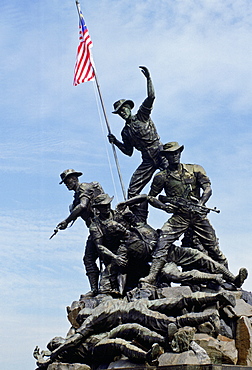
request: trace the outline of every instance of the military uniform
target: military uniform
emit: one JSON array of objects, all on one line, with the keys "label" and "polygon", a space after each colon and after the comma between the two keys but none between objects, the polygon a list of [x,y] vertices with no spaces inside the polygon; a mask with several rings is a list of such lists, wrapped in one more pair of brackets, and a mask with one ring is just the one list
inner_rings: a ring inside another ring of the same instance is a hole
[{"label": "military uniform", "polygon": [[[149,267],[148,263],[151,259],[151,255],[157,240],[157,232],[150,226],[146,224],[134,224],[135,215],[127,209],[125,211],[111,210],[108,216],[104,219],[98,215],[93,218],[90,227],[90,236],[97,249],[99,257],[106,267],[102,275],[100,282],[100,291],[118,290],[118,284],[117,279],[118,273],[123,274],[127,274],[127,279],[128,289],[132,289],[137,285],[140,278],[148,273]],[[120,256],[124,260],[126,267],[118,266],[114,260],[116,256]]]},{"label": "military uniform", "polygon": [[80,204],[82,199],[85,198],[89,199],[88,205],[83,211],[80,216],[85,222],[87,227],[89,227],[91,222],[92,217],[93,219],[92,201],[93,199],[104,192],[103,188],[101,186],[98,182],[92,182],[90,183],[80,183],[78,188],[75,193],[73,202],[71,206],[71,211],[79,204]]},{"label": "military uniform", "polygon": [[[85,222],[87,227],[89,227],[94,216],[92,206],[93,199],[99,195],[104,193],[103,189],[98,182],[93,182],[89,183],[80,183],[79,187],[75,193],[73,202],[71,206],[71,211],[82,202],[80,201],[84,198],[88,199],[87,207],[83,210],[80,216]],[[99,269],[96,263],[98,257],[97,250],[92,240],[89,235],[86,243],[83,260],[88,278],[93,291],[97,291],[98,287]]]},{"label": "military uniform", "polygon": [[[158,245],[154,253],[154,258],[162,258],[166,256],[169,250],[169,246],[191,227],[193,231],[200,241],[208,253],[210,257],[219,262],[227,264],[227,259],[219,249],[217,237],[213,228],[205,214],[192,211],[179,206],[174,212],[171,218],[165,223],[161,229]],[[154,196],[158,195],[163,189],[168,197],[181,197],[190,200],[190,196],[200,199],[200,189],[210,185],[210,181],[206,174],[205,170],[201,166],[193,164],[179,164],[179,171],[171,171],[168,169],[160,172],[154,177],[149,195]]]},{"label": "military uniform", "polygon": [[[159,334],[167,336],[167,328],[170,323],[174,323],[178,326],[195,325],[199,324],[208,320],[210,316],[203,313],[197,313],[193,312],[180,316],[179,315],[185,308],[189,310],[194,306],[201,308],[203,304],[210,305],[219,301],[225,305],[230,305],[234,306],[234,297],[225,293],[219,293],[215,294],[199,292],[193,293],[187,297],[172,297],[152,300],[144,299],[135,300],[132,302],[116,299],[109,299],[101,303],[92,310],[92,314],[88,316],[76,331],[82,335],[84,339],[95,333],[103,332],[105,326],[108,331],[121,324],[128,323],[136,323],[152,330]],[[82,311],[78,314],[81,315]]]},{"label": "military uniform", "polygon": [[[111,262],[111,255],[109,251],[116,253],[122,239],[126,236],[127,230],[129,226],[127,222],[126,223],[121,215],[111,209],[109,218],[104,220],[96,216],[92,221],[89,229],[91,238],[95,242],[98,252],[99,256],[106,266]],[[97,239],[100,242],[96,243]]]},{"label": "military uniform", "polygon": [[[119,325],[109,331],[91,335],[84,340],[85,341],[78,342],[62,351],[57,357],[61,362],[68,363],[84,363],[95,368],[101,364],[107,364],[114,360],[115,357],[124,355],[133,362],[139,363],[150,362],[160,355],[160,348],[158,345],[159,351],[154,358],[151,355],[152,348],[158,344],[164,347],[165,343],[165,337],[147,328],[135,323],[126,324]],[[54,349],[56,343],[54,343],[57,338],[55,338],[48,344],[48,348]],[[43,366],[44,360],[38,361],[37,365]],[[142,348],[133,343],[136,342],[142,346]]]},{"label": "military uniform", "polygon": [[98,255],[100,259],[105,265],[105,270],[102,272],[100,280],[100,291],[117,291],[118,287],[117,278],[118,270],[113,261],[122,240],[126,237],[129,224],[124,218],[121,212],[110,210],[109,217],[103,220],[99,215],[94,217],[89,228],[90,232],[90,237],[96,249]]},{"label": "military uniform", "polygon": [[132,153],[134,147],[142,153],[142,162],[138,168],[136,169],[131,178],[128,191],[128,197],[130,198],[140,193],[143,188],[150,180],[156,170],[162,167],[163,163],[163,159],[160,155],[160,151],[162,150],[162,144],[154,124],[150,117],[152,106],[151,98],[147,98],[140,107],[136,115],[131,116],[130,120],[126,122],[121,134],[124,145],[127,150]]}]

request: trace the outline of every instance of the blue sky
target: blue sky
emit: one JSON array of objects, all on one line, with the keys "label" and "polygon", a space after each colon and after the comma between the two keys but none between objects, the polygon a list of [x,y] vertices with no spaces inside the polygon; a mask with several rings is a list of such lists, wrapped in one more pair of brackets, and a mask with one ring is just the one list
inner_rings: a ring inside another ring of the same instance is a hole
[{"label": "blue sky", "polygon": [[[59,174],[68,167],[84,172],[81,181],[99,181],[107,193],[115,196],[114,205],[123,199],[110,146],[106,138],[106,130],[97,97],[94,83],[90,82],[74,87],[72,83],[78,37],[78,18],[74,0],[11,1],[2,0],[0,13],[1,79],[1,114],[0,165],[2,177],[2,191],[0,217],[1,241],[1,297],[0,318],[1,324],[0,358],[1,368],[11,370],[22,369],[31,370],[35,368],[32,352],[36,344],[43,348],[53,336],[66,334],[68,327],[65,307],[88,290],[88,283],[84,273],[82,258],[87,231],[79,219],[70,229],[58,233],[50,242],[49,237],[57,223],[67,216],[73,194],[59,184]],[[202,164],[212,181],[213,194],[207,205],[221,208],[221,214],[211,214],[210,218],[219,238],[221,248],[228,258],[231,269],[235,274],[242,265],[250,268],[252,257],[251,250],[251,198],[252,176],[251,172],[252,52],[252,6],[250,0],[233,1],[229,0],[142,0],[135,2],[128,0],[93,0],[80,3],[94,45],[93,53],[102,93],[112,132],[119,137],[124,122],[117,116],[111,114],[113,102],[121,98],[133,99],[137,108],[146,96],[146,82],[138,67],[145,64],[150,70],[156,92],[156,99],[152,116],[163,142],[177,141],[185,146],[182,162]],[[140,154],[136,151],[131,159],[118,152],[125,188],[140,160]],[[157,229],[168,217],[160,211],[151,209],[149,223]],[[243,288],[251,290],[251,279],[250,275]]]}]

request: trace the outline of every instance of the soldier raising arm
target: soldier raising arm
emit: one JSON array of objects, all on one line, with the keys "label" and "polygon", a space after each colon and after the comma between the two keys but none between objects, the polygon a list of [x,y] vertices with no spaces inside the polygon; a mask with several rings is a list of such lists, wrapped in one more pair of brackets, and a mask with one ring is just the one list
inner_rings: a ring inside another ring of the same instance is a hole
[{"label": "soldier raising arm", "polygon": [[155,97],[154,89],[149,71],[145,66],[140,66],[140,68],[147,80],[147,97],[143,102],[136,114],[132,115],[132,110],[134,106],[134,101],[123,99],[119,100],[114,103],[114,111],[111,113],[118,114],[126,122],[121,132],[122,142],[117,139],[113,134],[109,134],[108,137],[110,143],[114,143],[124,154],[131,156],[133,153],[134,147],[142,153],[142,162],[132,176],[128,191],[128,197],[130,198],[140,193],[143,188],[150,180],[156,169],[164,167],[164,162],[160,154],[160,150],[162,149],[162,145],[154,123],[151,119],[150,115]]}]

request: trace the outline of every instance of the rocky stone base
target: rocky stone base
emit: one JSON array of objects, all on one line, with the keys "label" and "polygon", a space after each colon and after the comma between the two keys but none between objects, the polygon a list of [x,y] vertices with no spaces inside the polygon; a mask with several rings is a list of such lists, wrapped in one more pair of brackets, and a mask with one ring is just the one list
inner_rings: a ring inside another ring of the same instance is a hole
[{"label": "rocky stone base", "polygon": [[[240,290],[227,292],[235,298],[235,304],[231,305],[227,305],[219,309],[220,320],[219,335],[213,335],[210,323],[205,323],[198,326],[193,333],[189,346],[182,350],[165,351],[160,353],[155,361],[149,366],[147,362],[142,365],[138,363],[133,363],[127,358],[122,355],[111,362],[97,361],[95,368],[82,363],[68,363],[56,362],[50,364],[47,368],[49,370],[86,370],[125,369],[132,369],[136,370],[148,369],[199,370],[227,370],[252,369],[252,293]],[[74,301],[71,306],[67,307],[68,319],[71,325],[67,336],[74,334],[76,329],[79,327],[78,318],[83,307],[92,309],[92,298],[87,294],[81,296],[79,301]],[[157,299],[168,298],[172,296],[174,299],[192,295],[191,289],[186,286],[168,287],[160,289],[155,293]],[[142,290],[137,292],[136,299],[149,298],[147,292]],[[94,358],[95,361],[99,359]]]},{"label": "rocky stone base", "polygon": [[[155,367],[157,366],[138,366],[133,364],[129,361],[125,360],[120,360],[110,364],[112,365],[107,369],[119,369],[124,370],[122,369],[133,370],[153,370],[158,368],[160,370],[248,370],[252,369],[252,367],[248,366],[213,365],[213,364],[204,365],[196,364],[188,364],[161,366]],[[90,370],[89,366],[81,364],[72,364],[56,363],[52,363],[48,368],[48,370]],[[189,358],[190,354],[189,357],[185,356],[185,357]]]}]

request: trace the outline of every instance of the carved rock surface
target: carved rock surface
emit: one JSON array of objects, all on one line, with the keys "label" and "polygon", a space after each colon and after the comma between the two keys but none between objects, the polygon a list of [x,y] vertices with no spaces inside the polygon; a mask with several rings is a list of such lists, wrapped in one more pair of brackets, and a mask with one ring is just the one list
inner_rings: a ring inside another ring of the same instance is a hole
[{"label": "carved rock surface", "polygon": [[210,364],[211,364],[211,360],[206,351],[198,344],[194,341],[193,340],[190,344],[190,348],[192,349],[196,356],[198,360],[201,365]]},{"label": "carved rock surface", "polygon": [[[129,360],[126,358],[122,358],[122,359],[112,362],[111,362],[107,368],[107,369],[126,368],[134,368],[134,367],[138,368],[139,366],[139,364],[133,363]],[[144,367],[148,367],[148,365],[144,365]],[[143,364],[140,364],[140,366],[143,366]]]},{"label": "carved rock surface", "polygon": [[48,366],[48,370],[91,370],[91,369],[88,365],[75,363],[74,364],[62,363],[58,362],[54,362]]},{"label": "carved rock surface", "polygon": [[252,317],[252,306],[244,301],[243,299],[238,299],[237,298],[235,307],[228,306],[223,309],[229,318],[238,318],[242,316]]},{"label": "carved rock surface", "polygon": [[233,332],[231,327],[227,325],[225,321],[222,318],[220,321],[220,333],[221,335],[226,337],[230,339],[234,339],[234,337]]},{"label": "carved rock surface", "polygon": [[212,364],[231,364],[235,365],[237,362],[238,354],[237,350],[235,346],[235,341],[228,338],[220,336],[216,339],[206,334],[195,334],[195,339],[194,337],[195,342],[199,344],[203,348],[204,348],[211,360]]},{"label": "carved rock surface", "polygon": [[197,365],[202,364],[193,350],[189,350],[181,353],[169,353],[167,352],[161,355],[158,360],[159,362],[159,366],[178,365],[185,365],[183,364],[190,365]]},{"label": "carved rock surface", "polygon": [[242,292],[241,297],[242,299],[249,304],[252,305],[252,293],[247,291],[243,291],[242,289],[241,294]]},{"label": "carved rock surface", "polygon": [[237,321],[236,338],[236,346],[238,350],[238,363],[239,365],[248,366],[252,366],[252,331],[251,324],[250,320],[246,317],[242,317]]}]

